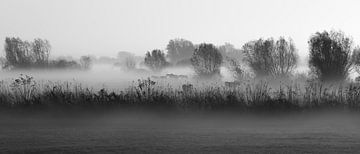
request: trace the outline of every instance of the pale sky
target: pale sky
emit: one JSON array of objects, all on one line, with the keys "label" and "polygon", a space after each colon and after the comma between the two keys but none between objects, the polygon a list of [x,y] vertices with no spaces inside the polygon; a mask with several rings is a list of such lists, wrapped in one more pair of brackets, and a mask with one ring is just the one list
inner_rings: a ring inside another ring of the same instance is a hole
[{"label": "pale sky", "polygon": [[184,38],[196,43],[213,43],[218,46],[228,41],[239,48],[248,41],[261,38],[285,36],[293,38],[301,56],[308,55],[308,46],[307,42],[311,34],[322,30],[340,29],[354,38],[355,43],[360,43],[360,0],[354,0],[0,0],[0,37],[2,45],[6,36],[16,36],[27,40],[31,40],[38,37],[48,39],[53,46],[52,55],[56,56],[65,55],[77,56],[90,54],[98,56],[104,55],[109,56],[115,56],[118,51],[127,51],[142,55],[148,50],[157,49],[165,49],[167,42],[174,38]]}]

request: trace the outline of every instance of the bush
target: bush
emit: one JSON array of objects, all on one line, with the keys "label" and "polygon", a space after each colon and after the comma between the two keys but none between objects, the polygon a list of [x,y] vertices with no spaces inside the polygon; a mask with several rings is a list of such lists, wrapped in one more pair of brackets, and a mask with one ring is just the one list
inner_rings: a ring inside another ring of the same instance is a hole
[{"label": "bush", "polygon": [[194,67],[196,73],[201,77],[209,77],[220,74],[220,67],[222,63],[223,58],[221,54],[215,46],[211,44],[207,44],[203,43],[199,47],[195,49],[195,51],[191,59],[192,66]]}]

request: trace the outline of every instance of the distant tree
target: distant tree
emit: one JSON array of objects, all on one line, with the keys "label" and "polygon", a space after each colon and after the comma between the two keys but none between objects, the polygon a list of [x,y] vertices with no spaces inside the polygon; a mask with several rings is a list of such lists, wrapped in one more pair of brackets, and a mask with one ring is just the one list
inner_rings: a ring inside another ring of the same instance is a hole
[{"label": "distant tree", "polygon": [[63,58],[59,58],[56,60],[50,61],[49,64],[49,68],[56,69],[79,69],[83,68],[80,64],[70,58],[65,58],[61,57]]},{"label": "distant tree", "polygon": [[205,77],[209,77],[218,74],[220,74],[220,67],[222,63],[223,58],[221,54],[215,46],[211,44],[207,44],[203,43],[197,48],[195,50],[191,59],[191,61],[196,73],[200,76]]},{"label": "distant tree", "polygon": [[353,63],[352,58],[353,47],[352,46],[353,43],[351,38],[347,37],[343,32],[339,31],[331,31],[329,32],[325,31],[321,33],[318,32],[311,36],[309,43],[310,51],[310,57],[309,64],[312,71],[322,81],[340,81],[344,80],[348,77],[349,71]]},{"label": "distant tree", "polygon": [[287,40],[281,37],[275,42],[273,38],[270,38],[266,40],[261,39],[254,41],[248,43],[243,46],[243,50],[245,54],[245,59],[257,77],[264,77],[268,76],[281,77],[286,77],[290,75],[295,68],[297,63],[298,57],[294,43],[291,39]]},{"label": "distant tree", "polygon": [[7,63],[8,66],[20,67],[22,68],[31,66],[33,59],[31,43],[27,42],[28,41],[23,41],[19,38],[11,38],[7,37],[5,40],[5,51]]},{"label": "distant tree", "polygon": [[119,53],[118,51],[117,58],[118,60],[123,61],[129,57],[133,57],[136,56],[132,53],[125,51],[120,51]]},{"label": "distant tree", "polygon": [[237,54],[240,55],[242,55],[242,51],[239,49],[237,49],[234,47],[235,46],[229,43],[225,43],[225,44],[218,47],[219,52],[221,53],[224,58],[227,57],[237,58],[241,59],[240,58],[243,58],[241,57],[239,58],[240,57],[232,57]]},{"label": "distant tree", "polygon": [[33,55],[35,60],[35,64],[38,65],[43,66],[48,64],[49,56],[51,48],[49,41],[41,39],[38,38],[37,40],[36,38],[32,44]]},{"label": "distant tree", "polygon": [[160,50],[159,50],[156,49],[151,52],[148,51],[145,56],[145,57],[144,61],[146,66],[148,66],[151,70],[155,71],[159,71],[164,68],[168,65],[168,63],[165,58],[165,54]]},{"label": "distant tree", "polygon": [[126,70],[134,70],[136,67],[136,61],[134,57],[127,57],[125,60],[124,65]]},{"label": "distant tree", "polygon": [[91,68],[92,62],[91,57],[89,56],[83,56],[80,58],[80,62],[81,68],[82,68],[86,70]]},{"label": "distant tree", "polygon": [[184,39],[172,39],[174,40],[170,40],[167,46],[167,56],[169,59],[171,63],[175,64],[181,61],[188,59],[190,59],[194,52],[195,48],[192,42]]}]

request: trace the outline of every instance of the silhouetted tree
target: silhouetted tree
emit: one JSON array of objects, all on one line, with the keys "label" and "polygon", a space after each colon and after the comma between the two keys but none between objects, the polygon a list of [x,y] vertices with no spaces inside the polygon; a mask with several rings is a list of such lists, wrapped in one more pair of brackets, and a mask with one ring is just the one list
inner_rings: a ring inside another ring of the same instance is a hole
[{"label": "silhouetted tree", "polygon": [[144,61],[146,66],[148,66],[151,70],[155,71],[159,71],[168,65],[168,63],[165,58],[165,54],[160,50],[159,50],[156,49],[151,52],[148,51],[145,56],[145,57]]},{"label": "silhouetted tree", "polygon": [[295,46],[291,39],[288,41],[281,37],[275,42],[273,38],[270,38],[266,40],[261,39],[254,41],[248,43],[243,46],[243,50],[245,54],[245,59],[248,63],[250,67],[254,72],[257,77],[275,76],[276,77],[286,77],[294,70],[297,63],[298,55],[297,55]]},{"label": "silhouetted tree", "polygon": [[353,45],[352,39],[344,35],[344,33],[340,31],[331,31],[329,32],[325,31],[321,33],[317,31],[310,39],[309,43],[310,51],[310,57],[309,64],[313,73],[317,75],[318,78],[322,81],[342,81],[348,77],[349,71],[352,65],[352,43]]},{"label": "silhouetted tree", "polygon": [[195,48],[192,42],[184,39],[173,39],[175,40],[170,40],[167,46],[167,56],[171,62],[175,64],[181,61],[188,59],[190,59],[194,52]]},{"label": "silhouetted tree", "polygon": [[91,57],[89,56],[83,56],[80,58],[80,62],[81,68],[87,70],[91,68],[92,62]]},{"label": "silhouetted tree", "polygon": [[121,61],[125,61],[125,59],[127,59],[128,57],[132,57],[136,56],[132,53],[125,51],[121,51],[117,53],[117,59]]},{"label": "silhouetted tree", "polygon": [[203,43],[197,48],[195,50],[191,59],[191,61],[196,73],[200,76],[205,77],[209,77],[218,74],[220,74],[220,67],[222,63],[223,58],[221,54],[215,46],[211,44],[207,44]]}]

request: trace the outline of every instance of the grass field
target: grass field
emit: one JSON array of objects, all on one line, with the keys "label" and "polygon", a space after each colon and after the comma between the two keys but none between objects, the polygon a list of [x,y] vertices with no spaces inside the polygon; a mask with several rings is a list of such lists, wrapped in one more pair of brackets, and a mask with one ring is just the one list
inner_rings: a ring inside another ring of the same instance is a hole
[{"label": "grass field", "polygon": [[79,114],[68,114],[67,116],[39,115],[2,114],[0,124],[0,153],[11,153],[357,153],[360,149],[360,122],[358,113],[348,113],[341,111],[339,112],[295,113],[272,115],[264,114],[256,115],[234,114],[192,114],[188,113],[170,114],[137,112],[129,113],[83,115]]}]

